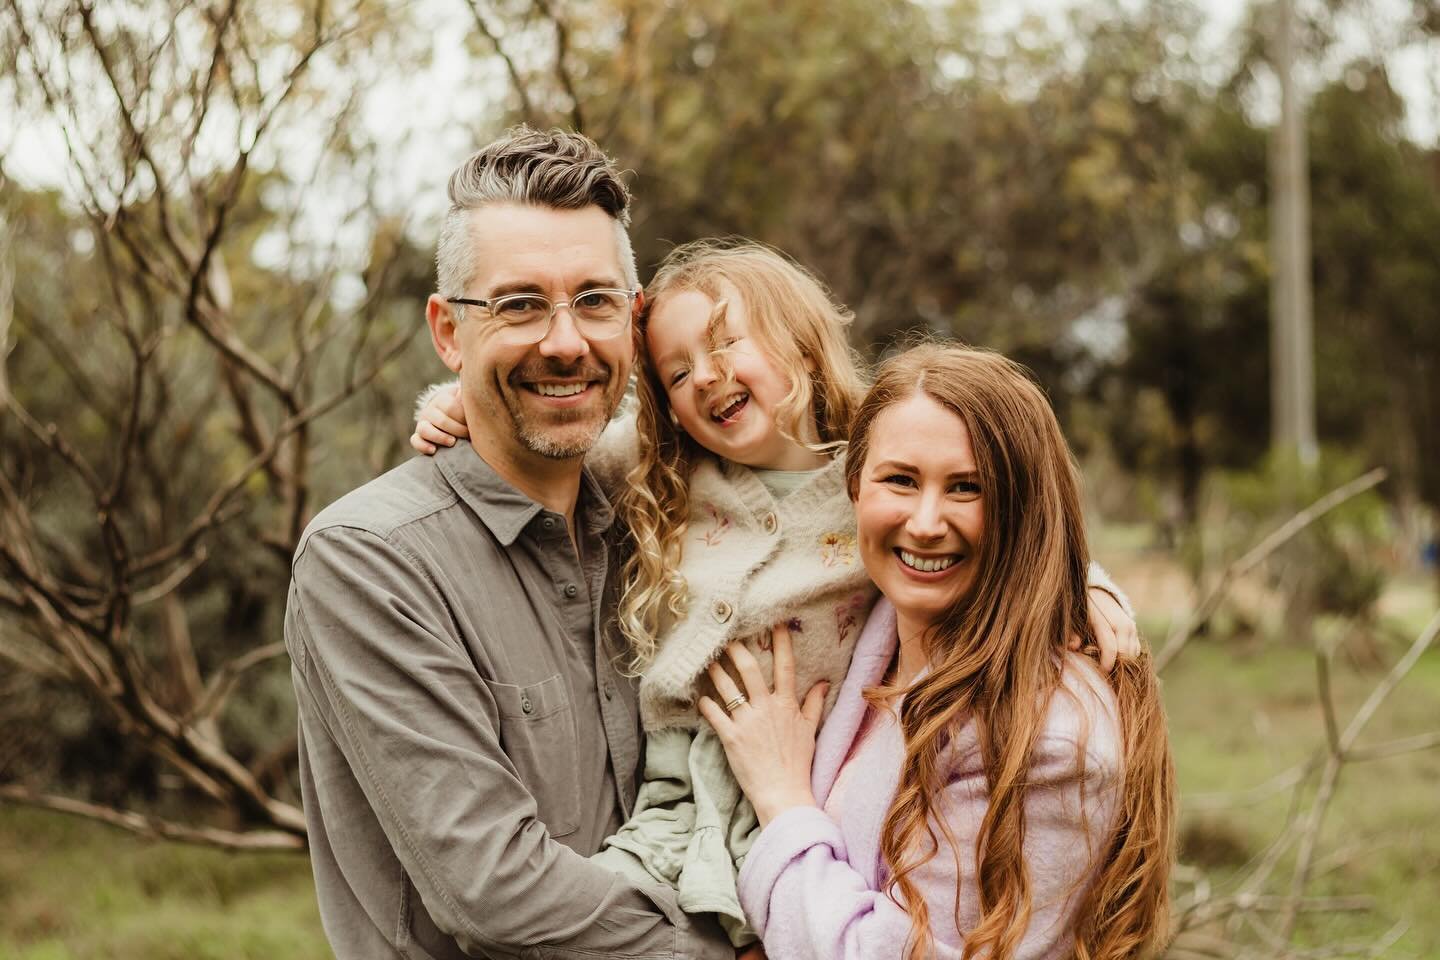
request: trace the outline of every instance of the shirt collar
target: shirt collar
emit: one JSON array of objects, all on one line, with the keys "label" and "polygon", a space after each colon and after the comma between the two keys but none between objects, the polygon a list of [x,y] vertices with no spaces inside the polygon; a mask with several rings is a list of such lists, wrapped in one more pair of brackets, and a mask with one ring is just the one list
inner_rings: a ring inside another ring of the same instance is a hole
[{"label": "shirt collar", "polygon": [[[502,545],[509,547],[529,525],[547,510],[510,484],[463,439],[451,447],[439,449],[435,455],[437,467],[458,496],[473,509],[481,521]],[[582,474],[577,516],[584,530],[591,535],[600,534],[610,527],[614,518],[613,509],[587,468]]]}]

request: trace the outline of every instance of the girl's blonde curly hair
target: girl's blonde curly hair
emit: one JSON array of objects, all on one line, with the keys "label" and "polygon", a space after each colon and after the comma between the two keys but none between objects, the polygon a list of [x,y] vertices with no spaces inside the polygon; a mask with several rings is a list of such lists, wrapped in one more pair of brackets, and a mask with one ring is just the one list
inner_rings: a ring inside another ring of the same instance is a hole
[{"label": "girl's blonde curly hair", "polygon": [[845,335],[854,315],[834,300],[820,279],[773,248],[752,240],[700,240],[677,247],[667,256],[647,288],[649,301],[635,329],[637,366],[636,389],[640,456],[615,504],[628,530],[617,623],[629,646],[629,669],[639,674],[654,658],[660,633],[685,614],[689,591],[680,569],[689,508],[688,485],[697,462],[711,454],[675,425],[665,390],[646,352],[646,334],[657,304],[680,291],[700,292],[716,303],[707,336],[722,377],[728,368],[720,345],[726,304],[738,296],[749,315],[749,334],[790,381],[791,388],[771,415],[786,435],[825,451],[842,449],[865,386],[858,358]]}]

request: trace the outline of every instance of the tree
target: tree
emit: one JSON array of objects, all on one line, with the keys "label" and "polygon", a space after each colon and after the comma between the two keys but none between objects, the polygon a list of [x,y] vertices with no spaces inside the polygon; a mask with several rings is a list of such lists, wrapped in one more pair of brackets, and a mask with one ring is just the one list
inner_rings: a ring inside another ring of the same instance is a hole
[{"label": "tree", "polygon": [[[305,823],[286,783],[294,746],[255,735],[259,712],[290,710],[276,624],[290,556],[313,509],[318,474],[348,467],[325,463],[325,451],[365,436],[404,437],[387,407],[348,405],[351,423],[326,436],[315,429],[321,418],[380,382],[414,340],[416,306],[397,298],[392,266],[407,259],[401,231],[378,224],[370,191],[326,222],[369,227],[376,238],[358,272],[340,246],[313,243],[313,210],[292,199],[340,167],[353,186],[374,185],[372,155],[354,118],[353,97],[311,81],[311,71],[362,62],[384,48],[389,16],[378,4],[297,4],[280,10],[238,1],[202,7],[183,2],[100,8],[85,1],[10,3],[5,10],[6,74],[21,109],[62,136],[71,196],[6,187],[3,217],[12,236],[0,342],[9,346],[0,385],[0,656],[21,670],[32,707],[67,710],[79,741],[110,745],[103,767],[130,771],[96,800],[45,794],[8,772],[0,797],[89,815],[138,831],[241,847],[303,847]],[[209,808],[175,822],[120,805],[164,771]],[[299,138],[320,149],[309,180],[296,180],[286,152]],[[236,710],[231,694],[259,674],[271,680]],[[66,769],[28,770],[64,780]],[[260,256],[267,243],[284,255]]]}]

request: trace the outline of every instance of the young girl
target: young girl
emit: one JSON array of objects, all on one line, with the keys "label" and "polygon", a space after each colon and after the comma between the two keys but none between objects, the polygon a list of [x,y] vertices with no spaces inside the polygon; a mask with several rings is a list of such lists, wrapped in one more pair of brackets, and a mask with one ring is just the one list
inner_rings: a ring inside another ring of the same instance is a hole
[{"label": "young girl", "polygon": [[[770,627],[784,621],[793,637],[797,689],[827,683],[826,710],[834,701],[875,592],[856,553],[855,524],[840,453],[865,386],[845,334],[851,318],[813,275],[768,247],[750,242],[702,241],[679,247],[666,259],[647,289],[650,305],[637,327],[636,414],[613,422],[587,457],[587,465],[612,497],[627,532],[617,619],[640,690],[641,720],[647,735],[645,775],[633,815],[597,856],[618,870],[667,883],[687,912],[715,912],[737,947],[753,941],[737,896],[735,875],[758,831],[754,810],[739,791],[713,729],[697,713],[698,696],[716,693],[706,669],[733,639],[746,643],[768,677]],[[424,453],[464,432],[463,411],[448,387],[424,394],[413,444]],[[1133,626],[1108,593],[1091,594],[1125,633]],[[1114,590],[1098,569],[1093,576],[1103,590]],[[1108,625],[1096,626],[1101,638],[1114,638]]]}]

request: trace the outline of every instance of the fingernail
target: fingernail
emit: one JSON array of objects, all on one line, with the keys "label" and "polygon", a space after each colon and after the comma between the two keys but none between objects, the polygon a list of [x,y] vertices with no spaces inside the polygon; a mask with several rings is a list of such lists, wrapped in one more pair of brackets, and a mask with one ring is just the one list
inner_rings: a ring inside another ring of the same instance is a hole
[{"label": "fingernail", "polygon": [[457,440],[452,436],[447,438],[446,443],[447,446],[453,446]]}]

